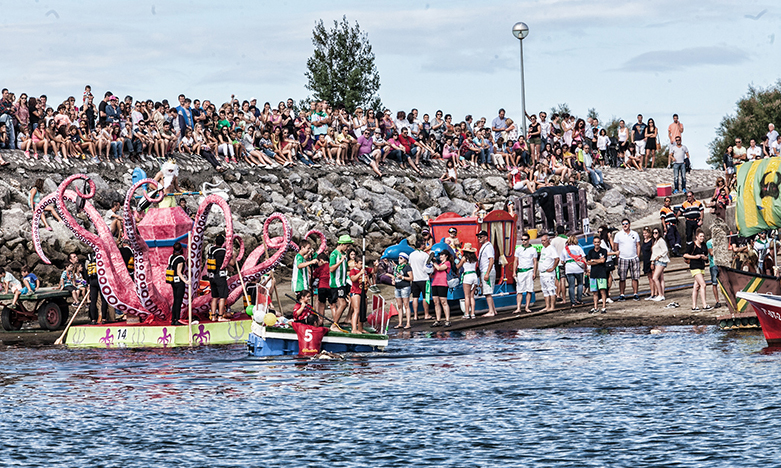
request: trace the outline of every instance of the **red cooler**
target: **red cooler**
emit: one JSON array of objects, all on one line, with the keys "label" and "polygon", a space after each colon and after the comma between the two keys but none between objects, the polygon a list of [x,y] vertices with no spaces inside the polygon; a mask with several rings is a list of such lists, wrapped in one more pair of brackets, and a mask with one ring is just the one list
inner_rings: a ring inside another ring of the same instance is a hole
[{"label": "red cooler", "polygon": [[657,184],[657,196],[659,197],[663,197],[670,196],[672,193],[672,184]]}]

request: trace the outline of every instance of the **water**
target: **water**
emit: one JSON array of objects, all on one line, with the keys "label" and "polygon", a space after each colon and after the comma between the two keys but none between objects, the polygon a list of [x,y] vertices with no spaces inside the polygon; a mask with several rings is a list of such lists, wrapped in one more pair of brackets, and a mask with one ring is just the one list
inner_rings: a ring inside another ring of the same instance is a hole
[{"label": "water", "polygon": [[670,327],[655,335],[644,329],[521,330],[517,332],[453,333],[391,341],[391,349],[380,355],[348,356],[346,360],[313,362],[290,358],[267,360],[249,358],[241,346],[210,348],[138,351],[126,350],[7,349],[0,351],[0,426],[2,466],[209,467],[258,466],[454,466],[568,466],[579,467],[626,466],[776,466],[779,459],[776,414],[781,405],[778,389],[781,355],[766,348],[761,333],[720,332],[713,327]]}]

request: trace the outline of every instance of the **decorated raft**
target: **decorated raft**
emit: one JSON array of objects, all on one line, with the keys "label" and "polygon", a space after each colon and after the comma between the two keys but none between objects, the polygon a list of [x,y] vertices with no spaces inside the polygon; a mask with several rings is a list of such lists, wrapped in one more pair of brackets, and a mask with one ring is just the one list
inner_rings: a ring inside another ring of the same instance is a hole
[{"label": "decorated raft", "polygon": [[[45,197],[35,211],[32,222],[32,235],[35,248],[43,262],[50,263],[41,245],[39,227],[40,217],[47,206],[54,205],[64,224],[77,238],[91,247],[95,253],[97,277],[103,299],[119,313],[124,315],[126,321],[100,325],[76,325],[68,329],[65,344],[74,347],[162,347],[245,343],[249,336],[252,319],[243,312],[227,322],[209,321],[210,294],[190,298],[189,291],[198,291],[199,280],[205,272],[206,266],[202,256],[205,229],[211,208],[215,205],[224,213],[226,246],[234,246],[234,240],[239,244],[235,263],[240,266],[240,273],[228,278],[229,294],[225,304],[228,310],[243,295],[242,283],[254,283],[279,264],[287,251],[299,249],[291,240],[291,230],[286,218],[277,212],[265,221],[262,234],[264,242],[244,258],[244,243],[240,237],[234,237],[231,211],[223,197],[208,194],[201,202],[193,222],[180,207],[150,208],[137,224],[132,203],[136,192],[143,186],[159,187],[154,179],[142,179],[135,182],[126,194],[123,213],[126,237],[134,258],[134,272],[129,271],[107,224],[90,201],[96,193],[94,182],[86,175],[78,174],[66,178],[55,192]],[[165,270],[175,243],[183,243],[186,259],[186,275],[190,280],[181,310],[185,319],[191,309],[193,321],[187,325],[171,326],[173,293],[165,278]],[[282,223],[282,236],[269,238],[269,226],[274,221]],[[72,212],[84,214],[94,228],[95,233],[83,227]],[[145,190],[142,197],[149,203],[159,203],[163,198],[162,194],[154,198]],[[226,268],[234,257],[233,249],[228,247],[222,267]],[[320,231],[310,231],[307,235],[319,236],[323,245],[326,239]]]},{"label": "decorated raft", "polygon": [[[268,327],[252,320],[251,327],[251,332],[247,341],[248,350],[251,355],[261,357],[267,356],[296,355],[303,354],[299,345],[300,339],[307,340],[306,332],[302,338],[293,328]],[[333,353],[355,352],[362,353],[383,351],[388,344],[389,337],[385,334],[356,334],[328,331],[322,336],[318,348],[311,348],[320,351],[327,351]]]}]

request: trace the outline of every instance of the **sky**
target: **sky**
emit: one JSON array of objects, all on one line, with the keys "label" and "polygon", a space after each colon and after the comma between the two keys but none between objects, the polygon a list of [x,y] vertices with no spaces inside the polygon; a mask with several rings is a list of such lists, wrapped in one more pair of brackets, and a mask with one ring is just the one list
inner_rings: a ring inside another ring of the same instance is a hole
[{"label": "sky", "polygon": [[766,88],[781,79],[781,6],[767,0],[607,1],[603,0],[427,1],[369,2],[339,1],[212,2],[173,0],[162,2],[128,1],[0,1],[1,85],[16,93],[47,94],[50,103],[59,103],[70,95],[79,97],[88,83],[97,97],[109,89],[117,95],[175,102],[177,94],[222,103],[232,95],[275,103],[290,97],[299,100],[309,95],[304,75],[307,60],[312,54],[311,30],[321,18],[328,26],[345,15],[368,33],[381,79],[380,97],[391,111],[419,108],[421,115],[441,109],[459,121],[467,114],[492,120],[503,107],[508,116],[520,121],[519,41],[510,33],[514,22],[524,21],[531,34],[523,40],[527,113],[538,112],[566,102],[574,113],[585,118],[588,108],[595,108],[603,122],[615,117],[634,123],[638,112],[655,120],[664,138],[673,113],[679,114],[694,167],[705,167],[708,147],[723,116],[735,113],[735,104],[751,86]]}]

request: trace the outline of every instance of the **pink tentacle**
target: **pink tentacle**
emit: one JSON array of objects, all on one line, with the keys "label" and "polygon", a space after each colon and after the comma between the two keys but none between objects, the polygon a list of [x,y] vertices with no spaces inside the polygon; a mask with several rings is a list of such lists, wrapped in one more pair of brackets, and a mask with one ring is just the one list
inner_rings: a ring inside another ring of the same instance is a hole
[{"label": "pink tentacle", "polygon": [[41,199],[33,215],[31,230],[31,232],[34,248],[38,255],[45,264],[52,264],[43,251],[40,236],[40,229],[39,224],[45,210],[49,205],[56,204],[56,193],[52,193]]},{"label": "pink tentacle", "polygon": [[316,250],[316,254],[320,255],[318,254],[325,252],[327,245],[326,238],[325,234],[321,231],[316,229],[312,229],[305,234],[304,239],[308,239],[311,237],[319,237],[320,239],[319,245],[318,245]]}]

